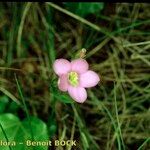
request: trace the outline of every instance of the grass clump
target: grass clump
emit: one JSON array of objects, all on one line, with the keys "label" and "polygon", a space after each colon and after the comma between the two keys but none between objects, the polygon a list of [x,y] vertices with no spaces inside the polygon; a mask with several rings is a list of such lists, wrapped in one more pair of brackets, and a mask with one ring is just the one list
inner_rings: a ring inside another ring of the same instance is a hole
[{"label": "grass clump", "polygon": [[[25,118],[27,113],[28,119],[32,116],[36,116],[45,122],[49,133],[49,139],[53,141],[57,139],[62,140],[66,140],[73,139],[77,141],[77,147],[67,146],[58,148],[63,149],[84,149],[129,150],[131,149],[146,150],[150,149],[150,111],[149,107],[150,91],[150,55],[149,51],[150,47],[150,29],[149,31],[150,18],[149,14],[150,5],[145,3],[126,3],[104,4],[103,9],[96,14],[89,14],[84,17],[69,11],[63,3],[58,4],[50,3],[31,3],[17,2],[10,3],[4,2],[0,4],[0,94],[7,96],[9,100],[0,115],[7,113],[13,113],[21,119]],[[88,100],[82,105],[74,103],[68,96],[58,90],[57,85],[57,81],[52,68],[53,63],[56,58],[61,58],[72,59],[82,48],[86,48],[87,52],[85,59],[89,62],[91,68],[99,74],[101,78],[100,84],[94,88],[88,90]],[[22,100],[26,111],[24,112],[21,106]],[[20,87],[22,87],[24,93],[22,96]],[[15,79],[14,72],[19,80]],[[3,127],[1,128],[5,134]],[[57,148],[53,146],[51,148]]]}]

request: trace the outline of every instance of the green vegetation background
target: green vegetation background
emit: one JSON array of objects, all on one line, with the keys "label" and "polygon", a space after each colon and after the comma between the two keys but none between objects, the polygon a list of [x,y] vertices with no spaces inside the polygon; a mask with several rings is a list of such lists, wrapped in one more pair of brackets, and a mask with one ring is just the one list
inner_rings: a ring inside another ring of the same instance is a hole
[{"label": "green vegetation background", "polygon": [[[17,2],[1,2],[0,5],[0,100],[0,140],[7,141],[11,141],[24,142],[28,139],[35,140],[68,140],[73,139],[77,141],[77,147],[68,146],[62,147],[49,147],[49,149],[65,149],[69,150],[73,149],[86,150],[146,150],[150,149],[150,70],[150,4],[142,3],[78,3],[68,2],[55,4],[50,2],[46,3]],[[75,58],[82,48],[86,48],[87,51],[85,59],[90,63],[90,68],[98,73],[101,78],[100,84],[93,88],[88,90],[88,100],[83,104],[75,103],[67,94],[59,91],[57,87],[57,78],[53,71],[52,67],[53,63],[56,58],[64,58],[70,60]],[[26,150],[30,149],[41,150],[47,150],[48,146],[28,147],[24,144],[15,146],[0,146],[0,150]]]}]

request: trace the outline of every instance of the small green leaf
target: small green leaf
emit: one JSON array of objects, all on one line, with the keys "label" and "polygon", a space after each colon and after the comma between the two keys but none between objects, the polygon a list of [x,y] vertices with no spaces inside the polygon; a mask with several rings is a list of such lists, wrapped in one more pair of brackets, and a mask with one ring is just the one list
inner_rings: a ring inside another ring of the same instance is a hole
[{"label": "small green leaf", "polygon": [[20,107],[16,102],[12,101],[11,103],[10,101],[8,108],[7,109],[8,111],[6,112],[16,113]]},{"label": "small green leaf", "polygon": [[82,17],[85,17],[89,14],[95,14],[102,10],[104,7],[104,3],[102,2],[96,2],[98,3],[94,2],[90,3],[92,2],[76,2],[78,3],[74,2],[67,2],[65,3],[64,3],[67,9],[72,12]]},{"label": "small green leaf", "polygon": [[[15,146],[11,146],[12,150],[27,150],[25,149],[32,150],[47,150],[48,148],[48,146],[27,146],[27,140],[31,140],[32,139],[31,137],[30,128],[32,128],[33,133],[34,137],[34,141],[48,141],[48,135],[47,128],[46,124],[37,118],[35,117],[31,117],[31,125],[30,127],[28,119],[25,119],[21,122],[18,117],[15,116],[11,114],[2,114],[4,115],[0,115],[0,122],[7,136],[9,142],[13,142],[13,140],[16,144]],[[0,130],[0,140],[3,141],[7,141],[1,129]],[[1,146],[2,149],[5,150],[9,150],[9,147],[5,146]],[[21,143],[23,144],[18,144]]]},{"label": "small green leaf", "polygon": [[4,96],[0,96],[0,113],[4,112],[7,105],[9,101],[9,98],[7,96],[3,95]]},{"label": "small green leaf", "polygon": [[74,102],[69,95],[60,93],[61,94],[57,93],[58,94],[54,96],[60,101],[64,103],[73,103]]}]

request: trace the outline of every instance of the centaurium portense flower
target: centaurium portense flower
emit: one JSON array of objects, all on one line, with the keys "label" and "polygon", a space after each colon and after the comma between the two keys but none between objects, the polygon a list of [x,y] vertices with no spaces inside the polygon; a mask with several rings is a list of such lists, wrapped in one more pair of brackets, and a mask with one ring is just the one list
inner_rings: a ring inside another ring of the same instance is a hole
[{"label": "centaurium portense flower", "polygon": [[88,88],[96,86],[100,80],[100,79],[97,73],[93,71],[89,70],[89,66],[86,60],[81,58],[73,60],[74,61],[69,62],[68,60],[64,59],[60,58],[62,59],[56,59],[54,63],[53,68],[55,72],[59,77],[58,84],[59,89],[62,91],[67,92],[67,90],[69,94],[76,102],[81,103],[83,103],[87,98],[87,93],[85,88]]}]

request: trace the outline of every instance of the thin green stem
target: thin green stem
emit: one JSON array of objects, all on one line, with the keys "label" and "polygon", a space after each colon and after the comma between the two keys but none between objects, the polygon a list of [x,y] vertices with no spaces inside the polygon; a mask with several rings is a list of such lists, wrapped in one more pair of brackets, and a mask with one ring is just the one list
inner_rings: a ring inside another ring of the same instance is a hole
[{"label": "thin green stem", "polygon": [[[8,144],[9,141],[9,140],[5,131],[1,123],[0,122],[0,126],[3,133]],[[9,145],[8,145],[9,149],[12,150],[11,146]]]},{"label": "thin green stem", "polygon": [[15,73],[15,78],[17,85],[18,91],[21,97],[22,102],[24,107],[24,109],[26,113],[29,123],[31,135],[32,140],[34,140],[34,137],[32,127],[30,116],[27,108],[23,94],[18,80],[16,76],[16,75]]},{"label": "thin green stem", "polygon": [[122,142],[123,150],[125,150],[125,147],[122,135],[120,127],[119,117],[117,116],[119,116],[118,113],[117,103],[116,96],[116,91],[115,82],[114,84],[114,93],[115,107],[115,112],[118,126],[118,131],[120,135],[121,141]]},{"label": "thin green stem", "polygon": [[[107,106],[106,108],[105,105],[94,96],[92,92],[90,92],[91,95],[93,99],[97,105],[98,106],[100,106],[101,105],[102,107],[108,115],[111,121],[115,131],[116,131],[116,133],[118,133],[118,129],[116,126],[116,124],[112,115],[108,109],[107,110]],[[118,135],[118,134],[117,135],[117,141],[119,150],[121,150],[120,139]],[[100,102],[100,105],[99,104]]]},{"label": "thin green stem", "polygon": [[150,141],[150,137],[148,138],[147,138],[137,150],[142,150],[143,146],[149,141]]}]

